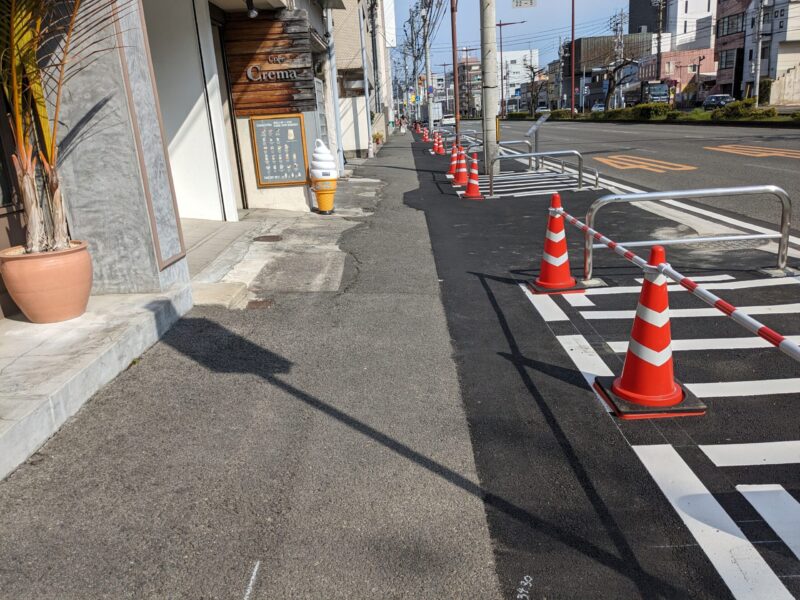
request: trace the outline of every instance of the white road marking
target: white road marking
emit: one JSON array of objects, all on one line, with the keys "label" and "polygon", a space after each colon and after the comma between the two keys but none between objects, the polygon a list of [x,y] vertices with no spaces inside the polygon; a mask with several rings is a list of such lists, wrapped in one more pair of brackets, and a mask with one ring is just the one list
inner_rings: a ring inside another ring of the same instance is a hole
[{"label": "white road marking", "polygon": [[[774,346],[766,340],[759,337],[755,336],[751,337],[719,338],[681,339],[672,339],[672,346],[673,351],[693,351],[747,349],[772,348]],[[615,353],[623,353],[627,351],[628,341],[618,341],[616,342],[606,342]],[[793,336],[785,336],[790,340],[800,344],[800,335]]]},{"label": "white road marking", "polygon": [[581,371],[582,375],[602,406],[606,412],[612,412],[607,403],[599,397],[593,386],[596,377],[601,376],[612,376],[613,373],[602,359],[582,335],[567,335],[563,336],[556,336],[556,338],[572,360],[576,368]]},{"label": "white road marking", "polygon": [[789,378],[785,379],[774,379],[720,382],[686,384],[687,388],[699,398],[712,398],[743,397],[800,393],[800,378]]},{"label": "white road marking", "polygon": [[260,565],[260,560],[255,563],[247,588],[244,595],[243,600],[249,600],[253,590],[257,575]]},{"label": "white road marking", "polygon": [[736,599],[740,600],[789,600],[793,597],[741,530],[671,445],[632,446],[632,447],[672,506],[710,560]]},{"label": "white road marking", "polygon": [[587,297],[585,293],[576,293],[574,294],[565,294],[561,296],[572,306],[575,307],[592,307],[596,305]]},{"label": "white road marking", "polygon": [[800,560],[800,503],[779,484],[765,484],[763,485],[737,485],[736,489],[747,499],[773,530]]},{"label": "white road marking", "polygon": [[[800,278],[796,277],[781,277],[774,278],[734,281],[718,283],[710,283],[702,286],[706,289],[711,290],[729,290],[774,287],[788,285],[800,284]],[[637,293],[641,291],[641,286],[622,286],[614,287],[590,288],[586,290],[586,294],[593,295],[608,295],[630,293]],[[668,287],[669,291],[674,292],[680,291],[685,292],[687,290],[678,284],[670,284]]]},{"label": "white road marking", "polygon": [[771,166],[762,164],[756,164],[750,163],[744,165],[752,168],[776,170],[794,174],[796,173],[796,170],[787,168]]},{"label": "white road marking", "polygon": [[525,283],[519,283],[520,287],[544,320],[548,322],[559,321],[569,321],[569,318],[548,294],[533,294]]},{"label": "white road marking", "polygon": [[726,444],[700,445],[698,446],[714,464],[719,467],[789,464],[800,464],[800,441],[779,441],[773,442]]},{"label": "white road marking", "polygon": [[[800,303],[791,303],[789,304],[750,306],[740,308],[741,311],[750,315],[777,314],[793,314],[800,313]],[[633,319],[635,315],[635,310],[617,310],[615,311],[580,311],[581,316],[587,319],[598,320],[623,319]],[[715,308],[694,308],[692,309],[674,309],[670,311],[671,317],[675,318],[698,317],[725,317],[724,313]]]}]

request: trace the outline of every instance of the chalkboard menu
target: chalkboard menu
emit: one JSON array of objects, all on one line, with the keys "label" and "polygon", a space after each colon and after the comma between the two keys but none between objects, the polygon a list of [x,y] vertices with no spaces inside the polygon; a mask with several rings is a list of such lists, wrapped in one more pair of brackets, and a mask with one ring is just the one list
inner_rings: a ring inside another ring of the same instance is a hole
[{"label": "chalkboard menu", "polygon": [[250,123],[258,187],[282,186],[304,184],[307,180],[306,152],[303,116],[297,113],[296,115],[281,115],[257,117],[251,117]]}]

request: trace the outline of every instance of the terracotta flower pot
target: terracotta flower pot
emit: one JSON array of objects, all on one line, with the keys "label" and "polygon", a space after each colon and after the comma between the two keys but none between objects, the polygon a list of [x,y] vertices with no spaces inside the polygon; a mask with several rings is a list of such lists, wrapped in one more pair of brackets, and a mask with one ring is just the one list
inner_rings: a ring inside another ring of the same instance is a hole
[{"label": "terracotta flower pot", "polygon": [[0,275],[11,297],[26,317],[33,323],[49,323],[62,321],[78,317],[85,312],[92,285],[92,265],[87,242],[81,241],[71,241],[71,248],[59,251],[29,254],[25,254],[22,246],[0,250]]}]

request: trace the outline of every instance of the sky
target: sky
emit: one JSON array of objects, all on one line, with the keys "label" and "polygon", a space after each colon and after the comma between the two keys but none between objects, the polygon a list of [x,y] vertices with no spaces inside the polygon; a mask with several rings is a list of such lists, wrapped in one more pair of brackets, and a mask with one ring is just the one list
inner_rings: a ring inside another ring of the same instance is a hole
[{"label": "sky", "polygon": [[[569,39],[571,24],[571,0],[537,0],[536,8],[512,8],[512,0],[496,0],[496,20],[505,22],[526,21],[522,24],[503,27],[504,50],[526,50],[530,48],[539,49],[539,62],[541,67],[557,57],[559,36]],[[589,36],[610,34],[609,18],[617,11],[628,8],[629,0],[575,0],[576,12],[576,38]],[[458,0],[457,28],[459,48],[478,48],[480,44],[480,31],[479,0]],[[447,8],[443,21],[431,43],[431,59],[433,72],[443,72],[442,63],[452,63],[449,0],[433,0],[445,2]],[[403,38],[402,27],[408,17],[409,5],[414,5],[414,0],[395,0],[398,45]],[[476,50],[469,55],[480,56]]]}]

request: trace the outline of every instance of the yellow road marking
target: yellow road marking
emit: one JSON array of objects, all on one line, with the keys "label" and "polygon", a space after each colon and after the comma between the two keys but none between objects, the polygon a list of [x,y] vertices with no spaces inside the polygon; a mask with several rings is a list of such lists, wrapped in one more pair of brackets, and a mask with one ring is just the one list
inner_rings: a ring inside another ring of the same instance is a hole
[{"label": "yellow road marking", "polygon": [[689,165],[674,163],[636,156],[628,155],[613,155],[594,159],[614,168],[622,170],[639,169],[657,173],[665,173],[669,171],[685,171],[696,170],[697,167]]},{"label": "yellow road marking", "polygon": [[723,152],[751,157],[763,158],[766,157],[779,157],[800,159],[800,150],[743,145],[739,144],[729,144],[713,147],[703,147],[708,150]]}]

